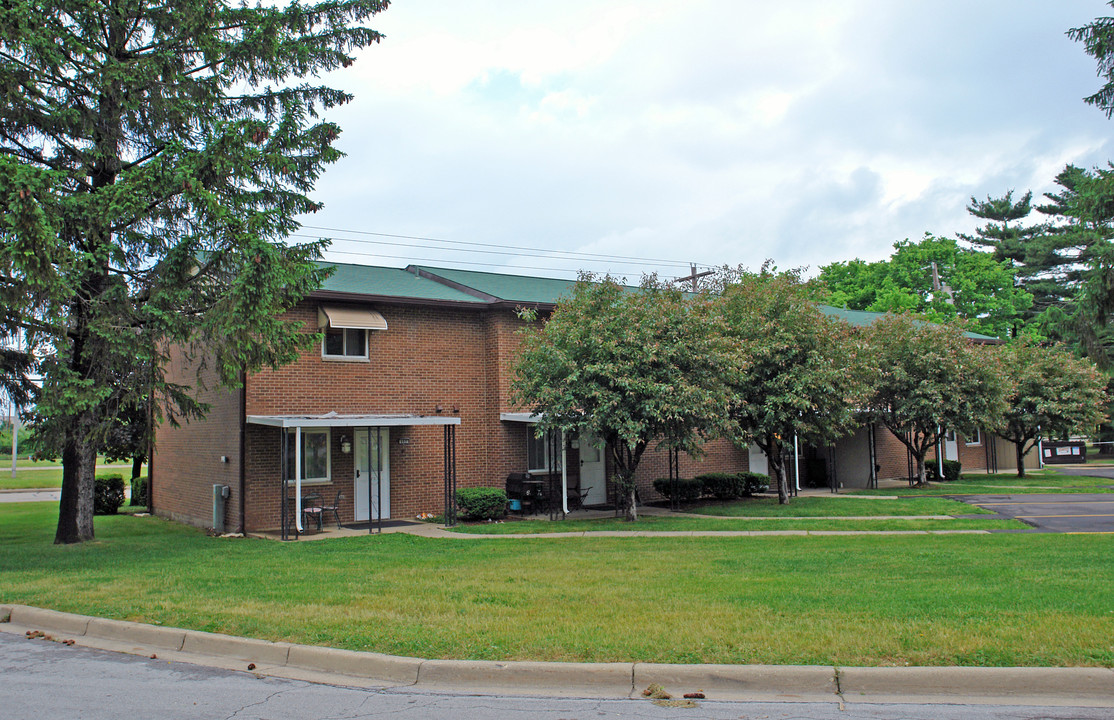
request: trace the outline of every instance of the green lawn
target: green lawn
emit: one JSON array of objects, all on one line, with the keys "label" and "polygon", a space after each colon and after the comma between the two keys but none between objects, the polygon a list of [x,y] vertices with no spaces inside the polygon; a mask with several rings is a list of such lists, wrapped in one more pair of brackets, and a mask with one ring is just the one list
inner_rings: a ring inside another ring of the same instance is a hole
[{"label": "green lawn", "polygon": [[1036,473],[1030,473],[1024,478],[1018,478],[1015,473],[983,474],[979,473],[963,474],[959,481],[932,483],[924,488],[910,488],[906,486],[873,490],[845,490],[844,493],[854,495],[896,495],[904,497],[975,494],[991,494],[1064,493],[1077,492],[1100,493],[1114,492],[1114,479],[1067,475],[1063,475],[1050,468]]},{"label": "green lawn", "polygon": [[[9,489],[23,489],[56,488],[61,487],[62,475],[61,463],[53,461],[38,461],[18,460],[16,476],[13,480],[11,473],[10,454],[5,462],[0,462],[0,490]],[[131,464],[119,464],[103,469],[98,469],[98,474],[113,473],[119,473],[127,480],[131,473]],[[98,460],[98,465],[105,464],[102,458]]]},{"label": "green lawn", "polygon": [[910,516],[976,514],[988,512],[958,501],[935,497],[890,499],[878,498],[870,499],[841,496],[837,497],[792,497],[787,505],[779,505],[777,497],[757,497],[729,502],[711,502],[684,508],[685,512],[712,516],[733,517],[812,517],[833,516],[837,517],[860,516]]},{"label": "green lawn", "polygon": [[574,512],[563,521],[523,520],[460,526],[457,531],[475,534],[508,534],[629,530],[670,531],[867,530],[875,531],[918,530],[1023,529],[1030,527],[1016,520],[986,519],[906,519],[893,516],[912,516],[994,514],[989,511],[953,500],[933,497],[890,499],[883,498],[809,497],[794,498],[788,505],[779,505],[775,497],[756,497],[730,502],[708,502],[683,507],[685,513],[708,515],[701,518],[666,515],[643,515],[635,526],[617,518],[581,519]]},{"label": "green lawn", "polygon": [[60,548],[51,544],[56,510],[42,503],[0,505],[0,601],[270,639],[435,658],[878,665],[1114,665],[1114,536],[1037,534],[824,537],[479,539],[437,540],[398,534],[306,542],[208,538],[201,532],[152,518],[119,517],[97,518],[97,542]]},{"label": "green lawn", "polygon": [[1024,529],[1032,527],[1015,520],[993,519],[980,520],[962,519],[884,519],[848,520],[821,518],[756,519],[746,518],[698,518],[643,516],[633,525],[623,519],[602,519],[586,520],[568,519],[557,522],[545,520],[512,520],[496,523],[463,524],[455,529],[460,533],[501,535],[505,534],[572,533],[603,531],[642,531],[665,532],[726,531],[897,531],[917,530],[922,531],[957,530]]}]

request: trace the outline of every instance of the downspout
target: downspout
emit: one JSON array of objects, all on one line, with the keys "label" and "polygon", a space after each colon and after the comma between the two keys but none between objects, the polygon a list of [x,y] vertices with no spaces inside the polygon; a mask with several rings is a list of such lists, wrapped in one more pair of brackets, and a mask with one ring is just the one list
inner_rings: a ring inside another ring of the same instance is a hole
[{"label": "downspout", "polygon": [[945,441],[942,433],[942,429],[939,424],[937,427],[937,434],[938,436],[936,446],[936,451],[938,463],[938,478],[944,478],[943,465],[944,443]]},{"label": "downspout", "polygon": [[[1043,448],[1043,439],[1042,435],[1038,435],[1038,440],[1037,444],[1038,452],[1038,463],[1039,461],[1038,469],[1042,470],[1045,468]],[[1038,424],[1038,434],[1042,430]]]},{"label": "downspout", "polygon": [[241,410],[240,415],[239,460],[239,518],[240,532],[246,534],[246,405],[246,373],[242,373],[241,380]]},{"label": "downspout", "polygon": [[561,430],[561,441],[562,445],[561,454],[561,469],[562,491],[562,510],[564,515],[569,514],[568,505],[568,488],[567,465],[567,451],[565,430]]},{"label": "downspout", "polygon": [[301,494],[302,490],[302,429],[300,425],[295,427],[295,488],[296,492],[295,499],[295,526],[299,534],[305,531],[302,526],[302,498]]},{"label": "downspout", "polygon": [[795,489],[798,494],[800,490],[799,475],[799,454],[798,437],[797,433],[794,433],[794,475]]}]

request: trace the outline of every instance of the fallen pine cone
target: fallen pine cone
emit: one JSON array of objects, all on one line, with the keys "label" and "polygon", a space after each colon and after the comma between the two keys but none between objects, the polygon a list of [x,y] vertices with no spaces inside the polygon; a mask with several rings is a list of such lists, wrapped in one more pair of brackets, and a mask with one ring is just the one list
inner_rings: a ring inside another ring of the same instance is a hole
[{"label": "fallen pine cone", "polygon": [[253,670],[256,668],[256,665],[253,663],[249,663],[247,667],[248,671]]},{"label": "fallen pine cone", "polygon": [[691,699],[705,699],[705,694],[701,692],[694,692],[690,693],[685,693],[682,698]]},{"label": "fallen pine cone", "polygon": [[643,691],[642,695],[656,700],[666,700],[672,698],[672,695],[668,693],[662,685],[656,683],[652,683]]},{"label": "fallen pine cone", "polygon": [[68,646],[71,646],[75,644],[75,640],[71,639],[67,639],[62,641],[62,643]]},{"label": "fallen pine cone", "polygon": [[150,657],[150,659],[157,659],[157,655],[155,654],[151,654]]}]

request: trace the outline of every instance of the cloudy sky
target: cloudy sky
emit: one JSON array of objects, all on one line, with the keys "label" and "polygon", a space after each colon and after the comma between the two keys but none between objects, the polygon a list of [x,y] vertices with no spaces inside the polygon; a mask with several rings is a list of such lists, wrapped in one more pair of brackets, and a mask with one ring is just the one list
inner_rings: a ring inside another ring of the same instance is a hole
[{"label": "cloudy sky", "polygon": [[1016,189],[1044,192],[1066,162],[1091,167],[1114,159],[1114,122],[1080,100],[1100,87],[1093,60],[1063,32],[1114,11],[1099,0],[684,0],[397,0],[370,24],[387,38],[361,53],[358,63],[325,79],[355,94],[354,102],[329,116],[345,129],[339,143],[348,156],[328,170],[316,189],[325,209],[303,219],[305,236],[335,238],[330,260],[394,266],[418,263],[566,277],[583,268],[636,278],[646,270],[670,277],[687,274],[688,264],[757,266],[768,257],[780,267],[816,267],[836,260],[884,258],[900,239],[972,231],[976,223],[964,211],[969,199]]}]

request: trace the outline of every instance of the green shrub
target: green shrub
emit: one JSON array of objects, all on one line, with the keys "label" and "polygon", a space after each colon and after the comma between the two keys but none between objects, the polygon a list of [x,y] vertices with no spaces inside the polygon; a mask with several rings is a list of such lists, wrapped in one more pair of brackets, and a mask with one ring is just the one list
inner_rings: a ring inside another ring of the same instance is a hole
[{"label": "green shrub", "polygon": [[95,479],[94,504],[94,515],[115,515],[125,500],[125,487],[123,477],[117,473],[112,475],[98,476]]},{"label": "green shrub", "polygon": [[932,482],[953,482],[959,479],[961,472],[962,466],[959,461],[949,460],[943,460],[943,477],[940,477],[938,463],[935,461],[926,461],[926,475],[928,480]]},{"label": "green shrub", "polygon": [[131,495],[129,505],[143,507],[149,507],[148,486],[148,479],[146,475],[131,479]]},{"label": "green shrub", "polygon": [[461,520],[493,520],[502,518],[506,515],[507,499],[505,490],[501,488],[480,487],[482,488],[464,488],[456,491],[456,503],[461,513]]},{"label": "green shrub", "polygon": [[743,486],[742,493],[743,496],[750,496],[755,494],[767,492],[770,486],[770,480],[768,476],[764,474],[751,472],[741,472],[739,475]]},{"label": "green shrub", "polygon": [[698,476],[696,479],[702,483],[702,491],[704,495],[709,495],[719,500],[730,500],[740,498],[743,494],[743,481],[740,473],[724,473],[709,473]]},{"label": "green shrub", "polygon": [[673,483],[676,483],[678,502],[690,502],[699,498],[703,492],[703,482],[697,478],[680,478],[673,480],[666,478],[658,478],[653,481],[653,488],[659,493],[667,498],[672,500]]}]

